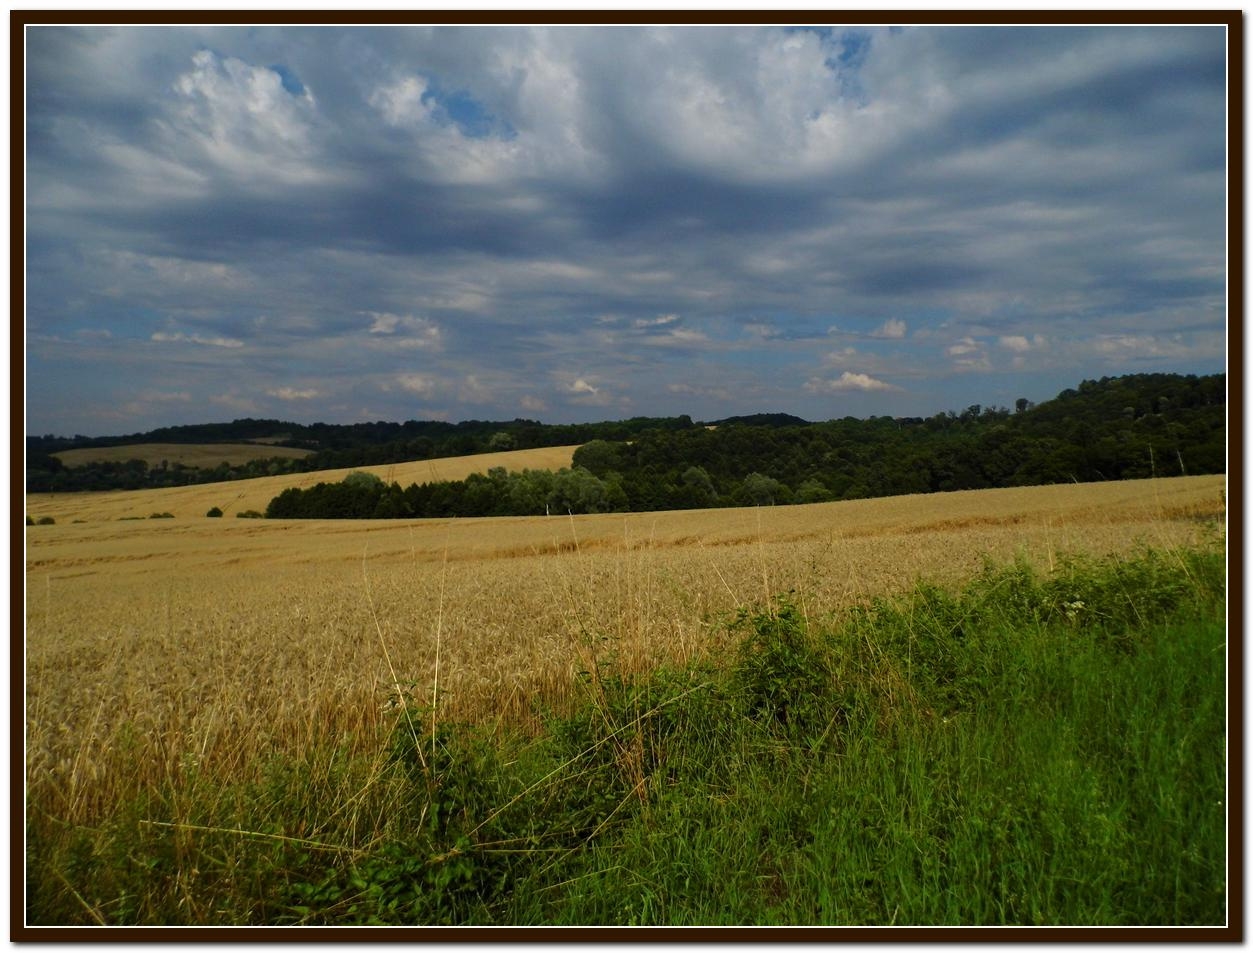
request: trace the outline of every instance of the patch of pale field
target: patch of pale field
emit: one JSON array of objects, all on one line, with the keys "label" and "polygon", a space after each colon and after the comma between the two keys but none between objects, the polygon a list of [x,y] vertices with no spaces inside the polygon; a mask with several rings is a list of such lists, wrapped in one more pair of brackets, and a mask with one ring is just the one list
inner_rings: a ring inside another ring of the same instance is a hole
[{"label": "patch of pale field", "polygon": [[298,757],[336,743],[344,753],[380,751],[395,723],[398,697],[436,708],[439,719],[535,724],[545,706],[562,706],[589,689],[585,671],[640,673],[661,664],[728,655],[739,637],[726,626],[734,611],[789,591],[810,619],[829,619],[872,597],[902,590],[920,578],[955,584],[976,572],[984,560],[1027,559],[1044,569],[1068,553],[1109,554],[1198,542],[1226,517],[1224,476],[977,491],[788,507],[566,517],[403,521],[155,521],[26,527],[27,776],[50,814],[81,819],[98,816],[140,778],[158,778],[190,769],[246,779],[276,752]]},{"label": "patch of pale field", "polygon": [[253,443],[225,444],[190,444],[147,443],[113,447],[95,447],[79,448],[53,453],[67,467],[76,467],[95,462],[125,463],[133,459],[141,459],[150,466],[158,466],[164,463],[213,468],[221,463],[240,465],[254,460],[278,457],[289,458],[303,458],[313,452],[305,449],[276,446],[266,446]]},{"label": "patch of pale field", "polygon": [[397,482],[403,487],[411,484],[464,479],[472,473],[485,473],[494,466],[513,471],[528,469],[554,470],[570,466],[577,445],[570,445],[372,466],[344,468],[178,487],[141,490],[84,493],[30,494],[26,496],[26,513],[36,519],[50,515],[57,523],[79,521],[94,522],[148,517],[152,514],[169,512],[179,519],[207,519],[206,514],[214,506],[222,510],[227,521],[246,510],[264,512],[271,499],[290,487],[307,488],[322,482],[337,482],[356,469],[374,473],[388,483]]}]

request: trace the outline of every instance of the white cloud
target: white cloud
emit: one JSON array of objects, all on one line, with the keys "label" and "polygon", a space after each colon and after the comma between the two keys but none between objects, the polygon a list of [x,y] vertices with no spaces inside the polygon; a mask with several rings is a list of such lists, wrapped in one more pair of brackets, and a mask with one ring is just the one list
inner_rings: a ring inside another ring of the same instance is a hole
[{"label": "white cloud", "polygon": [[633,326],[638,329],[647,328],[664,327],[677,323],[680,319],[677,314],[664,314],[652,319],[637,319],[633,322]]},{"label": "white cloud", "polygon": [[812,393],[851,391],[886,391],[901,390],[896,386],[862,373],[856,373],[844,371],[838,379],[830,380],[812,379],[804,385],[805,389]]},{"label": "white cloud", "polygon": [[862,361],[862,355],[854,348],[850,346],[837,351],[829,352],[823,362],[826,367],[837,367],[848,366],[852,363]]},{"label": "white cloud", "polygon": [[430,376],[412,373],[397,375],[394,379],[394,384],[402,390],[419,396],[428,397],[434,393],[437,384]]},{"label": "white cloud", "polygon": [[530,395],[523,395],[520,399],[519,403],[522,409],[532,412],[540,412],[548,410],[547,404],[541,399]]},{"label": "white cloud", "polygon": [[582,378],[578,378],[567,386],[568,391],[575,394],[581,394],[596,395],[600,390]]},{"label": "white cloud", "polygon": [[168,343],[188,343],[225,348],[240,348],[244,347],[244,342],[237,339],[220,337],[206,337],[194,334],[188,335],[181,332],[174,333],[162,332],[155,332],[149,337],[152,341]]},{"label": "white cloud", "polygon": [[374,335],[387,336],[387,347],[413,348],[439,350],[442,345],[443,333],[440,326],[426,318],[377,312],[364,312],[372,321],[367,333]]},{"label": "white cloud", "polygon": [[947,348],[945,353],[952,358],[955,367],[962,370],[987,370],[992,368],[984,344],[967,335]]},{"label": "white cloud", "polygon": [[315,389],[296,389],[289,387],[282,387],[265,392],[270,396],[278,399],[287,401],[300,400],[308,400],[316,398],[320,396],[320,392]]},{"label": "white cloud", "polygon": [[648,335],[639,339],[639,343],[651,346],[690,346],[707,344],[709,340],[708,336],[703,332],[692,329],[678,328],[667,328],[664,333]]},{"label": "white cloud", "polygon": [[329,180],[326,164],[316,159],[312,133],[316,117],[316,103],[309,89],[298,95],[287,91],[277,71],[252,65],[233,57],[223,58],[208,50],[200,50],[192,56],[192,68],[174,81],[172,110],[160,126],[172,152],[181,156],[190,150],[199,154],[199,162],[206,162],[230,173],[237,185],[311,183]]},{"label": "white cloud", "polygon": [[397,325],[401,319],[399,316],[392,314],[370,313],[370,315],[373,319],[373,323],[369,329],[369,333],[374,334],[390,334],[394,333]]},{"label": "white cloud", "polygon": [[369,102],[382,116],[389,125],[398,126],[417,124],[429,118],[431,110],[422,100],[428,89],[428,82],[420,76],[408,76],[388,85],[377,88],[370,96]]},{"label": "white cloud", "polygon": [[982,346],[971,337],[968,336],[963,338],[955,344],[947,348],[946,352],[949,356],[958,357],[979,353],[982,351]]},{"label": "white cloud", "polygon": [[1041,349],[1047,345],[1047,341],[1042,335],[1036,335],[1030,339],[1021,335],[999,336],[998,343],[1002,347],[1020,354],[1035,349]]},{"label": "white cloud", "polygon": [[902,339],[906,336],[907,325],[904,320],[892,318],[885,321],[881,326],[871,333],[871,337],[893,339]]}]

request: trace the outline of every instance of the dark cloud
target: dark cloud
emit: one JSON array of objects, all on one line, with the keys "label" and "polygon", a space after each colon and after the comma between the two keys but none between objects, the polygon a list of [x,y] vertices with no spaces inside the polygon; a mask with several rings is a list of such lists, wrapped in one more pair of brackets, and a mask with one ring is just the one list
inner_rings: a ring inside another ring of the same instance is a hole
[{"label": "dark cloud", "polygon": [[514,416],[524,411],[554,420],[682,411],[711,417],[777,408],[812,418],[1012,402],[1014,386],[1038,400],[1082,377],[1133,369],[1220,370],[1225,360],[1225,37],[1222,28],[422,28],[29,28],[27,33],[27,266],[31,428],[113,433],[243,411],[317,419]]}]

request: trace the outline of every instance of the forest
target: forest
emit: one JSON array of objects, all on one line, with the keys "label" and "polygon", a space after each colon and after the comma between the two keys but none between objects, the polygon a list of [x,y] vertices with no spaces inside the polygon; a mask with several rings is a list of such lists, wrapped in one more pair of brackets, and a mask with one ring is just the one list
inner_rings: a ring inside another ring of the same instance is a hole
[{"label": "forest", "polygon": [[626,438],[595,437],[576,450],[572,469],[508,472],[500,467],[462,481],[413,484],[404,488],[367,473],[352,473],[341,482],[285,491],[272,500],[265,515],[272,518],[399,518],[594,513],[804,503],[956,490],[1219,473],[1226,472],[1226,376],[1150,374],[1088,380],[1037,406],[1020,399],[1013,409],[977,405],[924,418],[850,417],[818,423],[799,423],[785,415],[735,419],[711,425],[643,428]]}]

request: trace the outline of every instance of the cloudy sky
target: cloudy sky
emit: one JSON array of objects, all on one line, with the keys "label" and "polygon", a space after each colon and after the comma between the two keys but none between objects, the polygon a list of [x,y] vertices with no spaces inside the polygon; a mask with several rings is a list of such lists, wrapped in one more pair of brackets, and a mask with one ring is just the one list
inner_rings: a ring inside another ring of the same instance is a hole
[{"label": "cloudy sky", "polygon": [[968,28],[576,27],[354,28],[316,27],[29,28],[26,36],[27,432],[101,435],[248,416],[304,421],[528,418],[559,422],[687,413],[698,419],[778,410],[810,418],[913,414],[1050,397],[1085,378],[1148,371],[1211,373],[1225,368],[1225,31],[1221,28]]}]

